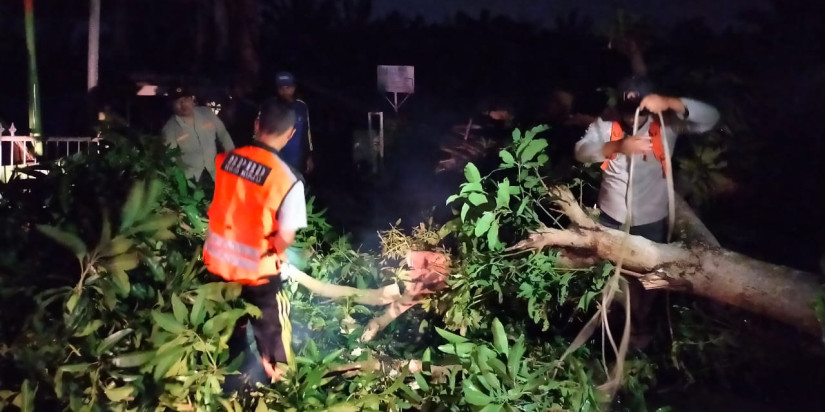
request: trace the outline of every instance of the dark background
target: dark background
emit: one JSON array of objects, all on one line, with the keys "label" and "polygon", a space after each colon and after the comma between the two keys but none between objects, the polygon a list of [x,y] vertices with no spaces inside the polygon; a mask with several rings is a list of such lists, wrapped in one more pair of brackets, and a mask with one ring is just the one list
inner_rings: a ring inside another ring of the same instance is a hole
[{"label": "dark background", "polygon": [[[170,112],[163,99],[134,98],[134,81],[171,85],[183,81],[197,86],[199,96],[225,103],[224,119],[239,144],[250,136],[249,117],[257,101],[270,94],[275,71],[287,69],[296,74],[300,93],[310,106],[313,133],[321,158],[316,184],[330,188],[322,198],[338,220],[365,240],[400,216],[413,221],[424,208],[440,204],[455,187],[449,179],[432,178],[432,160],[440,139],[451,127],[477,112],[480,102],[493,96],[512,102],[525,126],[544,107],[548,91],[563,87],[586,97],[631,73],[627,58],[606,47],[619,19],[618,5],[625,9],[634,34],[645,43],[647,63],[662,92],[697,97],[718,106],[723,115],[722,133],[729,139],[724,156],[737,190],[700,205],[701,216],[725,247],[769,261],[819,273],[825,250],[823,187],[825,144],[822,116],[825,87],[825,4],[822,0],[702,1],[663,2],[650,0],[589,2],[521,0],[482,1],[302,0],[104,0],[102,7],[99,89],[91,95],[86,92],[88,0],[35,0],[37,50],[45,137],[90,135],[97,111],[107,104],[145,132],[157,133]],[[0,1],[0,121],[26,131],[27,73],[22,1]],[[406,130],[390,163],[390,190],[381,198],[364,197],[350,158],[352,133],[366,127],[366,112],[384,110],[388,126]],[[376,66],[380,64],[415,65],[416,91],[396,117],[376,89]]]}]

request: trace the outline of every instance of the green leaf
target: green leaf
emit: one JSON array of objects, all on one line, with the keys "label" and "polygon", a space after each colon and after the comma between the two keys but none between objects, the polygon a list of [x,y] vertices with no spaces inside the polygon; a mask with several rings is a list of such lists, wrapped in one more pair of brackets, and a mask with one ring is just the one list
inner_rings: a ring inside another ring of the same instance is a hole
[{"label": "green leaf", "polygon": [[181,300],[178,295],[173,293],[171,297],[171,301],[173,309],[174,316],[178,323],[185,324],[186,320],[188,319],[189,315],[188,311],[185,305]]},{"label": "green leaf", "polygon": [[480,412],[497,412],[501,411],[503,405],[499,404],[491,404],[493,403],[486,405],[485,407],[480,410]]},{"label": "green leaf", "polygon": [[494,340],[495,347],[499,353],[504,354],[509,354],[509,347],[507,337],[503,325],[498,318],[494,318],[493,322],[491,327]]},{"label": "green leaf", "polygon": [[[420,395],[419,395],[408,386],[406,385],[402,385],[400,389],[401,389],[404,394],[407,395],[408,399],[416,403],[421,403],[423,400]],[[357,409],[353,409],[351,410],[355,410]]]},{"label": "green leaf", "polygon": [[509,180],[505,178],[503,181],[498,184],[496,202],[497,207],[501,208],[505,208],[509,205],[510,197],[510,189]]},{"label": "green leaf", "polygon": [[156,232],[152,235],[152,238],[159,241],[168,241],[176,238],[176,237],[175,233],[167,229],[163,229]]},{"label": "green leaf", "polygon": [[72,314],[79,300],[80,296],[76,293],[71,293],[68,299],[67,298],[66,306],[67,312],[68,314]]},{"label": "green leaf", "polygon": [[468,163],[465,167],[464,171],[466,179],[469,183],[479,182],[481,181],[481,177],[480,173],[477,168],[473,163]]},{"label": "green leaf", "polygon": [[422,391],[427,392],[430,390],[429,384],[428,383],[421,373],[417,372],[413,374],[415,380]]},{"label": "green leaf", "polygon": [[113,333],[104,339],[98,346],[96,353],[99,354],[103,354],[105,353],[133,331],[130,327]]},{"label": "green leaf", "polygon": [[456,334],[452,333],[440,328],[436,327],[436,330],[439,335],[450,343],[461,343],[468,342],[468,339]]},{"label": "green leaf", "polygon": [[460,357],[464,357],[468,355],[477,346],[473,343],[470,342],[460,343],[442,345],[437,348],[445,353],[450,354],[454,354]]},{"label": "green leaf", "polygon": [[487,238],[489,246],[492,250],[496,250],[501,248],[501,244],[498,237],[499,225],[498,221],[493,221],[487,234]]},{"label": "green leaf", "polygon": [[139,257],[137,252],[131,252],[118,255],[102,263],[105,268],[111,272],[120,271],[128,271],[134,269],[138,266],[139,262]]},{"label": "green leaf", "polygon": [[521,362],[525,351],[524,341],[524,337],[523,335],[518,338],[516,342],[510,350],[507,355],[508,361],[508,371],[511,377],[515,378],[518,374],[519,370],[519,366]]},{"label": "green leaf", "polygon": [[111,363],[118,368],[131,368],[141,366],[145,364],[152,359],[155,355],[154,351],[139,351],[121,355],[111,359]]},{"label": "green leaf", "polygon": [[484,213],[480,219],[476,223],[474,233],[476,237],[480,237],[489,230],[491,224],[495,218],[495,215],[490,211]]},{"label": "green leaf", "polygon": [[136,217],[135,221],[140,221],[151,213],[155,209],[158,204],[159,197],[163,189],[163,185],[161,181],[157,179],[154,179],[149,182],[148,189],[146,192],[142,207]]},{"label": "green leaf", "polygon": [[[506,366],[502,361],[497,358],[490,358],[487,362],[488,366],[495,372],[496,372],[501,379],[508,379],[508,374]],[[514,377],[509,377],[512,378]]]},{"label": "green leaf", "polygon": [[117,236],[105,245],[101,251],[100,256],[103,257],[107,257],[119,255],[125,252],[129,249],[134,245],[133,241],[123,236]]},{"label": "green leaf", "polygon": [[85,244],[77,235],[62,231],[52,226],[44,225],[36,225],[37,229],[46,236],[59,243],[63,246],[71,250],[80,261],[83,257],[88,252]]},{"label": "green leaf", "polygon": [[203,323],[205,315],[205,295],[202,293],[198,293],[192,308],[190,315],[190,322],[194,327],[198,327]]},{"label": "green leaf", "polygon": [[207,335],[212,335],[219,334],[228,327],[232,325],[246,312],[241,309],[234,309],[229,311],[223,312],[212,318],[207,321],[206,322],[203,327],[203,332]]},{"label": "green leaf", "polygon": [[327,364],[331,362],[336,359],[340,358],[341,354],[343,353],[345,349],[339,349],[329,354],[325,357],[322,359],[321,364]]},{"label": "green leaf", "polygon": [[102,326],[103,322],[99,319],[95,319],[87,324],[84,328],[74,334],[73,336],[78,337],[82,337],[90,335]]},{"label": "green leaf", "polygon": [[154,359],[154,364],[153,377],[155,381],[159,381],[170,372],[172,366],[179,362],[184,352],[184,346],[174,346],[165,354]]},{"label": "green leaf", "polygon": [[112,275],[111,279],[113,283],[117,289],[117,294],[122,297],[128,296],[131,288],[131,286],[128,275],[125,271],[121,270],[115,270],[110,274]]},{"label": "green leaf", "polygon": [[27,379],[22,382],[21,390],[16,400],[12,403],[20,409],[20,412],[34,412],[35,408],[35,396],[37,391],[37,387],[33,388],[29,380]]},{"label": "green leaf", "polygon": [[453,202],[459,198],[459,195],[452,195],[447,198],[445,205],[448,205]]},{"label": "green leaf", "polygon": [[475,206],[479,206],[487,203],[487,199],[486,195],[479,193],[471,193],[468,197],[469,202]]},{"label": "green leaf", "polygon": [[159,214],[130,230],[131,233],[150,232],[162,230],[166,229],[178,222],[178,214],[170,212],[169,213]]},{"label": "green leaf", "polygon": [[483,193],[483,189],[481,183],[479,182],[474,182],[470,183],[466,183],[461,185],[460,195],[464,195],[464,194],[476,192],[481,193]]},{"label": "green leaf", "polygon": [[500,159],[501,158],[505,165],[511,165],[515,163],[515,160],[513,156],[509,151],[505,150],[501,150],[499,154]]},{"label": "green leaf", "polygon": [[91,363],[82,363],[80,364],[75,364],[65,365],[58,367],[54,378],[55,388],[55,392],[58,397],[63,397],[63,385],[62,385],[64,373],[76,373],[87,372],[93,364]]},{"label": "green leaf", "polygon": [[536,139],[538,140],[531,141],[520,155],[521,162],[526,162],[530,161],[541,151],[548,146],[547,140],[542,139]]},{"label": "green leaf", "polygon": [[131,396],[134,392],[134,387],[130,385],[120,387],[114,387],[105,389],[105,393],[108,399],[113,402],[120,402]]},{"label": "green leaf", "polygon": [[462,384],[464,397],[466,401],[472,405],[479,406],[486,406],[492,402],[492,398],[485,394],[481,391],[469,380],[464,380]]},{"label": "green leaf", "polygon": [[159,312],[155,310],[151,311],[151,315],[155,323],[163,329],[173,334],[179,334],[185,331],[187,329],[180,323],[179,323],[173,315],[166,313]]},{"label": "green leaf", "polygon": [[468,212],[470,207],[468,203],[464,203],[461,210],[461,218],[462,222],[466,221],[466,217],[467,213]]},{"label": "green leaf", "polygon": [[135,223],[144,201],[145,184],[144,181],[137,181],[133,186],[121,212],[121,219],[120,232],[130,227],[134,223]]},{"label": "green leaf", "polygon": [[511,136],[512,136],[513,141],[517,141],[521,139],[522,135],[522,133],[520,129],[514,129]]}]

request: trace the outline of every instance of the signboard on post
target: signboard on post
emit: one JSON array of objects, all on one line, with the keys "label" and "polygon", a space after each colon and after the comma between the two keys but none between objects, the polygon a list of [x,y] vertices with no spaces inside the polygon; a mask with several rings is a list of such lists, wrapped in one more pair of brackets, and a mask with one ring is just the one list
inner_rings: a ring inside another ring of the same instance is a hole
[{"label": "signboard on post", "polygon": [[[392,100],[385,96],[397,113],[400,107],[414,91],[415,87],[414,74],[414,66],[399,66],[379,65],[377,68],[377,78],[378,88],[381,93],[390,93],[394,96]],[[400,103],[398,101],[398,94],[406,95]]]}]

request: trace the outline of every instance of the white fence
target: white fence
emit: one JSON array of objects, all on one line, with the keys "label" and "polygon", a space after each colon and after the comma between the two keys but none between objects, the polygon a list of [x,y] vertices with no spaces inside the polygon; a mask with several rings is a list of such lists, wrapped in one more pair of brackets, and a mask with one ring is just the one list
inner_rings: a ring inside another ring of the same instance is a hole
[{"label": "white fence", "polygon": [[0,181],[7,182],[12,175],[15,169],[38,164],[38,158],[53,160],[74,155],[78,153],[89,153],[93,150],[99,150],[100,138],[84,137],[49,137],[43,142],[31,136],[16,136],[16,129],[13,124],[8,130],[9,135],[4,136],[5,129],[0,125]]}]

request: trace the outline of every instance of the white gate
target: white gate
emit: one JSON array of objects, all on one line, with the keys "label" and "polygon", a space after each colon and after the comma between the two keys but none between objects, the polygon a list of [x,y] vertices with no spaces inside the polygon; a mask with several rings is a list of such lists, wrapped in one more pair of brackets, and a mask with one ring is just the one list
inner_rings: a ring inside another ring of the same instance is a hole
[{"label": "white gate", "polygon": [[93,150],[99,150],[100,139],[89,137],[51,137],[45,140],[46,153],[43,150],[44,146],[43,142],[31,136],[16,136],[16,129],[13,123],[8,130],[9,136],[3,135],[6,130],[0,125],[0,181],[7,182],[12,175],[15,169],[38,164],[38,156],[44,155],[49,160],[55,160],[81,153],[89,153]]}]

